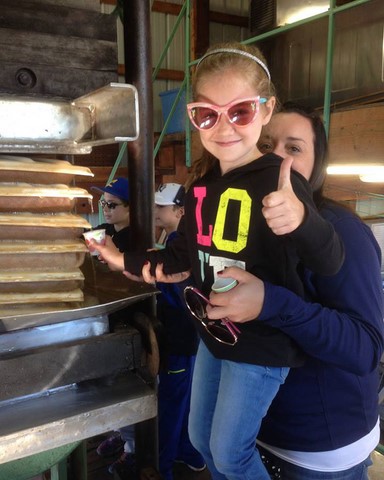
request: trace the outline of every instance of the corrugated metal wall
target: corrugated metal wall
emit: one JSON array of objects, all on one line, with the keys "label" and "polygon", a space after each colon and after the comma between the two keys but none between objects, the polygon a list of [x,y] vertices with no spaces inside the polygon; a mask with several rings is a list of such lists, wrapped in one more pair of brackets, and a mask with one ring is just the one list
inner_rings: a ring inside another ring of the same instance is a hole
[{"label": "corrugated metal wall", "polygon": [[[248,29],[232,26],[219,24],[210,22],[210,43],[213,44],[219,42],[231,40],[237,40],[241,41],[249,38],[249,33]],[[249,16],[249,0],[210,0],[210,10],[234,15]]]},{"label": "corrugated metal wall", "polygon": [[[372,0],[368,3],[338,13],[334,20],[334,38],[332,84],[332,104],[338,102],[351,103],[361,101],[365,98],[377,96],[384,88],[384,48],[384,4],[383,0]],[[260,43],[265,49],[269,48],[271,60],[269,64],[272,76],[281,100],[288,99],[318,107],[322,106],[324,101],[325,79],[328,32],[328,18],[321,18],[282,33],[272,40]]]},{"label": "corrugated metal wall", "polygon": [[[172,15],[152,12],[151,24],[152,32],[152,48],[153,64],[156,65],[162,51],[163,46],[169,37],[176,21],[176,17]],[[174,38],[162,68],[178,70],[184,70],[184,58],[185,40],[184,25],[182,22]],[[228,26],[211,22],[210,27],[210,44],[228,40],[244,40],[249,36],[248,30],[238,27]],[[154,131],[160,131],[163,124],[159,93],[163,91],[179,88],[181,82],[165,80],[156,80],[154,84]],[[231,14],[248,16],[249,0],[210,0],[210,10]],[[182,5],[184,0],[173,0],[171,3]]]},{"label": "corrugated metal wall", "polygon": [[[170,35],[177,19],[174,15],[152,12],[151,15],[151,35],[153,67],[155,67],[162,52],[163,47]],[[176,70],[184,70],[185,31],[183,22],[181,22],[173,40],[167,55],[160,68]],[[211,44],[223,41],[232,40],[244,40],[249,37],[248,29],[232,26],[219,24],[211,22],[210,27],[210,42]],[[182,82],[166,80],[156,80],[154,83],[154,131],[160,131],[163,125],[160,96],[159,98],[159,93],[167,90],[178,88]],[[230,14],[248,16],[249,4],[249,0],[210,0],[210,10]],[[118,36],[118,56],[120,65],[124,63],[123,36],[122,23],[118,20],[117,30]],[[101,7],[104,13],[109,13],[113,11],[114,7],[103,3]],[[184,5],[184,0],[166,0],[170,3],[180,5]],[[121,81],[125,81],[122,77]]]},{"label": "corrugated metal wall", "polygon": [[[163,49],[173,29],[177,19],[174,15],[152,12],[151,17],[152,53],[153,66],[156,66]],[[184,70],[185,59],[184,55],[185,47],[185,34],[184,21],[182,21],[174,37],[167,54],[160,68],[176,70]],[[153,97],[154,103],[154,131],[160,131],[163,125],[162,117],[161,104],[159,93],[163,91],[180,87],[180,82],[165,80],[155,80],[154,85]],[[183,0],[174,0],[172,3],[183,5]]]}]

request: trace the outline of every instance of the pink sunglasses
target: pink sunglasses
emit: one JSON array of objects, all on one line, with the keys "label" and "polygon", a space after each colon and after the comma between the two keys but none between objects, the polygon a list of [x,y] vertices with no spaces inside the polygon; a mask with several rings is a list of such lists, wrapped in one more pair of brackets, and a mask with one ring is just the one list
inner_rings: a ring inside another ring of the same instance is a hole
[{"label": "pink sunglasses", "polygon": [[234,346],[238,340],[238,336],[241,332],[237,326],[226,318],[219,320],[211,320],[207,317],[206,306],[211,304],[208,298],[205,297],[198,289],[188,285],[184,290],[184,298],[189,311],[196,319],[200,321],[208,333],[218,341],[227,345]]},{"label": "pink sunglasses", "polygon": [[266,103],[267,99],[258,97],[246,98],[241,100],[237,100],[222,107],[208,103],[200,102],[191,103],[187,104],[188,115],[193,125],[200,130],[208,130],[214,128],[217,124],[222,114],[225,114],[229,122],[239,127],[245,127],[254,121],[259,111],[260,104]]}]

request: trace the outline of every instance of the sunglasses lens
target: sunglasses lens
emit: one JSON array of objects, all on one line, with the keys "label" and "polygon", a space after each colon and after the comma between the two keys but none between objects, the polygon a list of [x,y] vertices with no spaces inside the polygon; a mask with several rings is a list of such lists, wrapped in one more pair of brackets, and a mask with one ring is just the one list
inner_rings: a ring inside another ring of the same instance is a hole
[{"label": "sunglasses lens", "polygon": [[103,200],[99,202],[101,206],[103,209],[106,208],[110,210],[113,210],[120,205],[123,205],[120,203],[108,202],[104,200]]},{"label": "sunglasses lens", "polygon": [[221,342],[226,344],[233,345],[237,342],[235,338],[228,329],[224,327],[217,323],[210,323],[206,325],[206,327],[207,331],[216,339]]},{"label": "sunglasses lens", "polygon": [[256,101],[252,100],[253,101],[248,101],[239,103],[233,106],[228,109],[228,116],[231,122],[236,125],[243,126],[247,125],[253,121],[258,111],[258,106]]},{"label": "sunglasses lens", "polygon": [[191,117],[194,124],[198,129],[207,130],[213,127],[217,123],[218,117],[218,113],[214,110],[208,107],[197,106],[191,109]]},{"label": "sunglasses lens", "polygon": [[232,346],[236,344],[237,339],[226,326],[220,323],[220,321],[208,321],[206,313],[206,306],[207,302],[195,291],[187,287],[184,291],[184,295],[187,306],[192,315],[199,319],[210,334],[218,341]]},{"label": "sunglasses lens", "polygon": [[206,303],[200,296],[193,292],[193,290],[185,290],[184,294],[186,303],[191,313],[199,319],[202,320],[206,318],[206,311],[205,309]]}]

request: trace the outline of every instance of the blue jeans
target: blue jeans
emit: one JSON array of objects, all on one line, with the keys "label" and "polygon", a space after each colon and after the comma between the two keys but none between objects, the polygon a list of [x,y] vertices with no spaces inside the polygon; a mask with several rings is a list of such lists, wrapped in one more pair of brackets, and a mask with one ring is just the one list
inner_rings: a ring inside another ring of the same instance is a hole
[{"label": "blue jeans", "polygon": [[200,342],[196,360],[192,386],[192,392],[189,422],[189,431],[191,442],[204,457],[213,480],[271,480],[255,447],[255,443],[262,419],[265,415],[272,400],[288,374],[289,368],[273,368],[218,359],[211,354],[203,342]]},{"label": "blue jeans", "polygon": [[324,472],[308,470],[308,469],[294,465],[272,454],[261,447],[259,447],[260,453],[267,469],[271,476],[270,478],[276,480],[369,480],[368,473],[368,467],[372,465],[370,457],[359,464],[347,470],[336,472]]}]

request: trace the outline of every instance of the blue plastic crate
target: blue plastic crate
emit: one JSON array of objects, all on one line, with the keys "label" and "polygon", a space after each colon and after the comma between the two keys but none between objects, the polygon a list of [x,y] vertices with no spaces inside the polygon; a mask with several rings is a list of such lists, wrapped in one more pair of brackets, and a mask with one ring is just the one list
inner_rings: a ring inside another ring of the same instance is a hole
[{"label": "blue plastic crate", "polygon": [[[185,91],[184,90],[180,96],[177,106],[174,111],[166,130],[166,134],[184,132],[185,130],[186,104],[185,95]],[[165,122],[171,110],[173,104],[177,96],[179,89],[174,89],[172,90],[164,91],[159,94],[161,100],[162,108],[163,120],[165,124]]]}]

